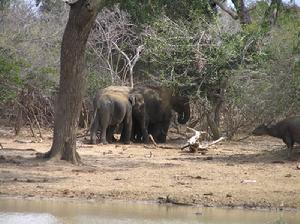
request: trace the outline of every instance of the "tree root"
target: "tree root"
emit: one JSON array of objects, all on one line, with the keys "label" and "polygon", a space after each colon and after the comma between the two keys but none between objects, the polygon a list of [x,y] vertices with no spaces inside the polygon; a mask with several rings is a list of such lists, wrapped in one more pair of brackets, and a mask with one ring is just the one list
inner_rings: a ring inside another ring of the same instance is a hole
[{"label": "tree root", "polygon": [[36,153],[36,158],[41,159],[58,160],[62,160],[70,162],[75,165],[82,165],[81,157],[79,156],[78,152],[75,152],[74,156],[73,153],[71,156],[66,154],[67,155],[63,155],[60,153],[53,154],[51,150],[47,151],[49,152],[43,153]]}]

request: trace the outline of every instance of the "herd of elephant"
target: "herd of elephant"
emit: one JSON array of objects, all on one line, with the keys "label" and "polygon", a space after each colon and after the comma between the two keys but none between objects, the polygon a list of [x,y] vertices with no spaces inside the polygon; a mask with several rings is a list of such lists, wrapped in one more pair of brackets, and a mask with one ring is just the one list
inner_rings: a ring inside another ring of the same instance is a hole
[{"label": "herd of elephant", "polygon": [[98,90],[93,101],[94,109],[94,114],[90,132],[91,136],[91,144],[96,144],[98,130],[100,133],[100,143],[105,144],[115,142],[114,134],[117,127],[121,127],[121,134],[120,141],[127,145],[131,141],[148,143],[150,134],[157,143],[162,143],[166,141],[167,134],[170,124],[173,110],[178,113],[178,121],[180,124],[184,124],[190,119],[190,113],[189,98],[182,96],[174,95],[170,89],[162,87],[147,86],[143,86],[131,88],[124,86],[111,86],[104,89]]}]

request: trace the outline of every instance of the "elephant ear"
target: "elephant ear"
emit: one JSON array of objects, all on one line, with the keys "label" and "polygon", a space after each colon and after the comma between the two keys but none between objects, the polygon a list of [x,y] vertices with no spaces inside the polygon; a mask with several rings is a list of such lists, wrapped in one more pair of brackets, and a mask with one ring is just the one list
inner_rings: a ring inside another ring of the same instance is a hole
[{"label": "elephant ear", "polygon": [[135,105],[136,103],[136,97],[133,95],[129,95],[128,100],[129,98],[129,103],[130,101],[131,105]]}]

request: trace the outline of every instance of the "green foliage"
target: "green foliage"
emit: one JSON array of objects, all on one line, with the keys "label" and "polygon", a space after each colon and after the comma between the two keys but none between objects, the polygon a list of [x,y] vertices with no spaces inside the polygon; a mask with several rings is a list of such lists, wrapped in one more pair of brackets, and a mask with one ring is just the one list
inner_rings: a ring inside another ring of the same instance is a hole
[{"label": "green foliage", "polygon": [[95,94],[95,92],[99,89],[105,88],[106,87],[112,84],[111,81],[111,80],[108,75],[102,75],[98,73],[92,72],[88,74],[88,78],[87,85],[88,86],[87,91],[87,95],[91,98],[93,98]]},{"label": "green foliage", "polygon": [[20,77],[21,67],[21,63],[1,54],[0,55],[0,105],[15,100],[15,99],[17,95],[17,89],[21,87],[23,83]]},{"label": "green foliage", "polygon": [[249,27],[237,33],[219,32],[217,28],[218,24],[211,21],[209,30],[203,21],[206,20],[202,17],[193,17],[193,21],[172,20],[165,16],[158,19],[152,24],[150,32],[145,36],[146,47],[145,59],[150,61],[155,71],[159,71],[160,78],[163,83],[169,86],[182,87],[188,87],[189,92],[192,96],[196,92],[202,92],[202,96],[206,96],[210,92],[218,89],[222,80],[226,79],[231,70],[236,69],[243,64],[256,62],[260,60],[264,57],[264,53],[257,50],[257,44],[260,39],[260,33],[256,32],[255,26]]},{"label": "green foliage", "polygon": [[15,102],[18,92],[27,85],[29,85],[42,91],[46,95],[51,95],[55,90],[57,86],[57,82],[52,75],[55,74],[55,69],[47,67],[43,68],[35,69],[29,64],[23,61],[18,60],[12,57],[2,53],[0,53],[0,104],[2,105],[11,102]]},{"label": "green foliage", "polygon": [[258,26],[258,32],[261,36],[261,41],[258,42],[260,50],[254,59],[250,64],[246,64],[235,71],[230,81],[230,85],[227,92],[227,101],[230,105],[234,105],[239,112],[245,115],[248,120],[257,120],[264,121],[288,116],[293,114],[297,114],[300,108],[300,95],[299,56],[300,50],[299,46],[300,18],[300,12],[289,9],[282,9],[281,13],[278,19],[278,24],[266,33]]},{"label": "green foliage", "polygon": [[47,67],[37,68],[36,70],[31,68],[28,72],[24,78],[23,76],[24,83],[28,84],[40,90],[44,95],[49,96],[53,95],[53,94],[57,89],[57,81],[55,77],[57,76],[56,69]]},{"label": "green foliage", "polygon": [[10,4],[10,0],[1,0],[0,3],[0,10],[4,10],[8,8]]},{"label": "green foliage", "polygon": [[64,17],[58,18],[48,13],[40,14],[37,18],[37,14],[33,13],[23,1],[15,1],[14,7],[5,9],[2,19],[4,25],[1,29],[0,42],[0,57],[1,61],[0,70],[1,78],[0,76],[1,94],[0,98],[1,104],[15,101],[17,96],[21,90],[30,86],[38,91],[45,96],[51,96],[57,87],[58,81],[59,52],[62,33],[63,30],[61,25]]},{"label": "green foliage", "polygon": [[152,24],[153,33],[146,37],[147,50],[146,55],[157,68],[163,68],[165,74],[169,73],[178,74],[183,74],[186,72],[179,68],[185,68],[189,66],[193,61],[193,54],[188,54],[193,51],[193,46],[191,43],[193,40],[189,33],[184,24],[179,24],[174,22],[168,18],[164,17],[165,18],[159,19]]},{"label": "green foliage", "polygon": [[121,8],[129,12],[135,20],[136,23],[144,24],[145,23],[150,23],[158,17],[163,14],[172,19],[182,19],[186,20],[191,18],[192,13],[196,11],[200,14],[211,17],[214,13],[212,7],[216,7],[211,5],[210,1],[204,0],[155,0],[150,1],[138,0],[122,0],[120,1],[113,1],[120,3]]},{"label": "green foliage", "polygon": [[160,17],[153,21],[145,36],[146,50],[143,58],[146,64],[150,62],[151,72],[164,85],[170,86],[176,89],[183,89],[185,93],[196,98],[198,102],[202,102],[202,110],[209,110],[214,114],[219,102],[224,100],[227,111],[224,116],[232,123],[227,128],[236,130],[243,124],[251,125],[255,120],[260,119],[283,117],[296,113],[300,109],[299,56],[300,26],[299,9],[284,8],[280,11],[276,27],[263,26],[263,22],[268,5],[264,2],[258,2],[255,10],[251,11],[252,23],[234,30],[224,27],[225,22],[224,18],[209,19],[202,14],[195,11],[189,13],[190,17],[173,18],[166,15]]}]

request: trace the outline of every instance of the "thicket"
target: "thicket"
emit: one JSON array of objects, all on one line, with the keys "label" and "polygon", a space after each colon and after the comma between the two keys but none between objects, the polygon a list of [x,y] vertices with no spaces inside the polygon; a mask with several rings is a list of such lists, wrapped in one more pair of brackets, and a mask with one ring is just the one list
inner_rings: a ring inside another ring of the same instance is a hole
[{"label": "thicket", "polygon": [[[133,75],[135,84],[145,83],[162,84],[171,88],[176,92],[190,97],[193,111],[188,125],[209,131],[214,138],[224,134],[231,138],[240,130],[247,130],[257,123],[274,120],[296,114],[300,107],[300,9],[296,6],[281,6],[275,23],[269,24],[267,10],[270,6],[265,1],[257,2],[254,9],[248,12],[252,22],[245,24],[233,19],[225,12],[217,8],[213,1],[153,1],[151,5],[141,4],[134,1],[120,1],[119,5],[107,8],[100,13],[89,38],[87,52],[87,64],[88,84],[80,122],[82,126],[88,126],[89,115],[92,109],[90,103],[96,89],[113,84],[118,85],[129,84],[131,75]],[[68,13],[68,7],[59,1],[37,1],[38,8],[20,0],[1,5],[0,14],[0,108],[3,121],[11,121],[10,125],[14,124],[17,133],[23,124],[42,126],[51,126],[53,122],[53,109],[55,102],[55,95],[59,79],[60,44]]]}]

